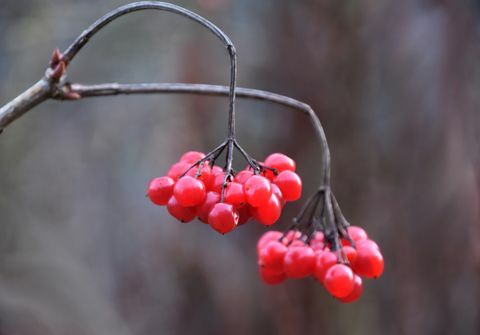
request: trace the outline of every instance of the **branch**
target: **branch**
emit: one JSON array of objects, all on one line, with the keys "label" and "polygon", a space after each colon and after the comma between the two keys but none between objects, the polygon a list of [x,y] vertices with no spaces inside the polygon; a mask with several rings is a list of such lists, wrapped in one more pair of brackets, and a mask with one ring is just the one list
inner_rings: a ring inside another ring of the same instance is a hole
[{"label": "branch", "polygon": [[[70,92],[77,94],[82,98],[119,95],[140,94],[194,94],[216,96],[228,96],[230,87],[218,85],[198,84],[172,83],[158,83],[126,84],[110,83],[108,84],[85,85],[79,84],[68,84],[66,94]],[[267,91],[248,88],[236,87],[236,97],[266,101],[285,106],[302,112],[308,116],[311,122],[321,146],[322,154],[322,164],[323,168],[320,188],[326,187],[330,187],[330,153],[328,144],[324,130],[319,119],[311,107],[307,104],[298,100],[285,96]]]}]

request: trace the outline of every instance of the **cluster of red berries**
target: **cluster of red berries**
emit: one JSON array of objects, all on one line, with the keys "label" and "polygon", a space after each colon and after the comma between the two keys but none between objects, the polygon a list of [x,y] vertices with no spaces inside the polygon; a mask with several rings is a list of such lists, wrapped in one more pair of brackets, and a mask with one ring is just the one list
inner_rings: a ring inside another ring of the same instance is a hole
[{"label": "cluster of red berries", "polygon": [[271,285],[280,283],[289,278],[303,278],[311,276],[323,284],[329,293],[340,301],[346,303],[356,301],[361,295],[363,290],[362,277],[371,278],[377,278],[382,274],[384,267],[383,257],[377,244],[369,239],[365,231],[361,227],[351,226],[347,230],[353,244],[347,239],[340,240],[342,245],[339,250],[331,251],[331,244],[327,242],[322,232],[315,232],[310,241],[306,243],[299,231],[290,231],[286,234],[276,231],[266,232],[259,240],[257,245],[258,261],[261,278],[266,283]]},{"label": "cluster of red berries", "polygon": [[295,173],[296,165],[294,161],[286,155],[275,153],[268,156],[255,173],[251,167],[227,178],[224,170],[205,159],[205,154],[193,150],[184,154],[177,163],[172,165],[166,176],[155,178],[149,183],[147,195],[154,204],[167,207],[168,212],[177,219],[183,222],[191,222],[196,216],[201,221],[208,224],[215,230],[223,234],[231,231],[239,225],[244,224],[252,217],[262,224],[268,226],[276,222],[279,218],[285,202],[298,200],[301,196],[302,184],[300,177]]}]

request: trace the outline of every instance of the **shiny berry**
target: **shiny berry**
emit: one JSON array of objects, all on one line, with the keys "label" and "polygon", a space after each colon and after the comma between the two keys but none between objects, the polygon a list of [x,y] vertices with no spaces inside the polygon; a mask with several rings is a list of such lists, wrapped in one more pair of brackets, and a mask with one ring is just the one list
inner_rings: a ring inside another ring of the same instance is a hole
[{"label": "shiny berry", "polygon": [[284,273],[280,273],[280,274],[273,272],[273,273],[267,269],[261,267],[259,268],[260,276],[261,278],[264,283],[271,285],[279,284],[283,282],[287,277]]},{"label": "shiny berry", "polygon": [[283,273],[283,267],[285,255],[289,249],[284,245],[277,241],[270,241],[265,247],[260,250],[259,255],[259,265],[267,269],[271,272],[278,273]]},{"label": "shiny berry", "polygon": [[383,273],[384,267],[384,260],[382,255],[380,251],[372,245],[363,244],[363,245],[357,247],[357,258],[353,268],[356,274],[370,278],[378,278]]},{"label": "shiny berry", "polygon": [[327,270],[323,283],[328,292],[335,297],[339,297],[339,298],[348,296],[353,290],[354,286],[354,275],[350,267],[343,264],[335,264]]},{"label": "shiny berry", "polygon": [[206,195],[206,190],[205,186],[203,182],[190,176],[184,176],[177,181],[174,187],[174,195],[177,200],[181,205],[185,207],[189,207],[196,206],[202,204],[205,199]]},{"label": "shiny berry", "polygon": [[278,187],[278,186],[272,183],[271,182],[272,194],[276,196],[280,202],[282,208],[284,207],[285,203],[285,201],[282,193]]},{"label": "shiny berry", "polygon": [[272,190],[270,182],[267,178],[258,175],[254,175],[247,180],[244,185],[244,190],[247,202],[254,207],[258,207],[267,204],[269,200],[272,193]]},{"label": "shiny berry", "polygon": [[185,223],[191,221],[195,218],[196,214],[196,209],[193,207],[184,207],[178,203],[178,202],[174,196],[172,196],[169,200],[167,204],[167,209],[170,214],[174,217],[180,221]]},{"label": "shiny berry", "polygon": [[323,252],[319,252],[316,257],[316,260],[313,273],[314,277],[320,282],[323,283],[327,270],[334,265],[337,264],[337,256],[333,253],[329,251],[325,251]]},{"label": "shiny berry", "polygon": [[235,208],[231,204],[223,203],[216,203],[213,207],[209,214],[208,218],[208,222],[213,229],[222,234],[228,233],[234,229],[238,225],[239,215]]},{"label": "shiny berry", "polygon": [[288,170],[294,172],[296,169],[296,164],[294,160],[287,156],[283,154],[279,153],[273,153],[266,158],[264,162],[264,166],[270,167],[276,169],[278,173]]},{"label": "shiny berry", "polygon": [[222,192],[222,189],[225,178],[225,174],[222,170],[221,172],[215,174],[211,185],[210,190],[215,192],[220,193]]},{"label": "shiny berry", "polygon": [[188,163],[191,164],[195,163],[200,160],[204,158],[205,158],[205,154],[200,152],[194,151],[189,151],[182,155],[179,161],[180,162]]},{"label": "shiny berry", "polygon": [[244,192],[243,187],[243,185],[237,182],[229,182],[225,190],[225,202],[231,204],[235,206],[238,206],[245,203],[246,201]]},{"label": "shiny berry", "polygon": [[293,201],[297,200],[301,197],[302,187],[302,182],[299,176],[294,172],[288,170],[282,172],[274,179],[274,183],[278,186],[283,196],[286,201]]},{"label": "shiny berry", "polygon": [[289,248],[285,256],[284,263],[284,270],[287,276],[291,278],[303,278],[311,274],[314,268],[315,262],[315,253],[310,247],[302,246],[289,247]]},{"label": "shiny berry", "polygon": [[201,205],[197,207],[197,215],[200,221],[205,222],[203,223],[208,223],[208,217],[210,212],[214,205],[218,203],[220,201],[221,197],[219,193],[214,192],[210,191],[211,192],[208,192],[204,201]]},{"label": "shiny berry", "polygon": [[173,164],[167,173],[167,176],[171,178],[176,181],[177,180],[181,177],[180,176],[184,174],[188,169],[191,165],[192,164],[182,162],[178,162],[178,163]]},{"label": "shiny berry", "polygon": [[175,182],[172,178],[165,176],[163,177],[155,178],[151,180],[148,187],[147,194],[150,199],[154,204],[161,205],[167,205],[168,201],[172,195]]},{"label": "shiny berry", "polygon": [[248,170],[242,170],[235,176],[234,181],[240,183],[240,184],[244,184],[252,175],[253,177],[253,172]]},{"label": "shiny berry", "polygon": [[251,209],[250,205],[246,204],[237,207],[237,210],[239,214],[239,218],[238,225],[241,225],[246,223],[251,217]]},{"label": "shiny berry", "polygon": [[272,225],[280,218],[282,207],[278,197],[272,194],[268,202],[264,205],[253,209],[253,217],[260,223],[266,226]]},{"label": "shiny berry", "polygon": [[350,246],[344,246],[343,249],[343,251],[348,260],[351,267],[353,267],[355,264],[358,256],[357,251],[356,249]]},{"label": "shiny berry", "polygon": [[346,296],[342,298],[338,297],[337,299],[342,302],[346,303],[350,303],[355,301],[359,299],[363,292],[363,289],[362,280],[359,275],[354,275],[354,286],[352,292]]},{"label": "shiny berry", "polygon": [[364,229],[361,228],[357,226],[349,226],[347,229],[348,233],[350,237],[353,241],[365,240],[369,237],[368,236]]},{"label": "shiny berry", "polygon": [[268,231],[261,236],[257,243],[257,252],[260,252],[261,248],[262,250],[264,246],[271,241],[277,240],[278,242],[283,235],[283,233],[278,231],[271,230],[269,231]]}]

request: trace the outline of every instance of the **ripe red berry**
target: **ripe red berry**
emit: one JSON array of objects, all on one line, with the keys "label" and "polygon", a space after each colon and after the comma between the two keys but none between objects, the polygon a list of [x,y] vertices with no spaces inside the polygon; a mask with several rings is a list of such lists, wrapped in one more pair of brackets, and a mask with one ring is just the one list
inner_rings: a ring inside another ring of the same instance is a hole
[{"label": "ripe red berry", "polygon": [[327,270],[323,283],[328,292],[335,297],[339,297],[339,298],[348,296],[353,290],[354,286],[354,275],[350,267],[343,264],[335,264]]},{"label": "ripe red berry", "polygon": [[222,234],[227,233],[231,231],[237,226],[239,218],[238,212],[235,209],[231,204],[223,203],[216,203],[213,207],[209,214],[208,218],[208,222],[213,229]]},{"label": "ripe red berry", "polygon": [[344,246],[343,249],[343,251],[348,260],[351,267],[352,267],[352,269],[355,264],[358,256],[357,251],[356,249],[350,246]]},{"label": "ripe red berry", "polygon": [[238,172],[234,179],[234,181],[239,183],[243,185],[252,175],[253,177],[253,172],[248,170],[243,170],[239,172]]},{"label": "ripe red berry", "polygon": [[281,283],[287,278],[285,274],[283,273],[278,274],[273,272],[274,273],[271,272],[267,269],[260,267],[259,270],[261,278],[265,284],[273,285]]},{"label": "ripe red berry", "polygon": [[239,214],[239,218],[238,225],[241,225],[246,223],[251,217],[251,209],[250,205],[246,204],[244,204],[236,208]]},{"label": "ripe red berry", "polygon": [[283,267],[285,255],[289,249],[284,245],[277,241],[270,241],[265,247],[260,250],[259,255],[259,265],[267,269],[273,273],[283,273]]},{"label": "ripe red berry", "polygon": [[161,205],[167,205],[168,201],[172,195],[175,182],[172,178],[165,176],[163,177],[155,178],[151,180],[148,187],[147,194],[150,199],[154,204]]},{"label": "ripe red berry", "polygon": [[173,164],[167,173],[167,176],[171,178],[175,181],[177,181],[180,177],[182,175],[186,172],[191,165],[191,164],[186,163],[182,162],[178,162],[178,163]]},{"label": "ripe red berry", "polygon": [[378,247],[377,243],[372,240],[368,239],[364,240],[360,240],[356,241],[356,247],[357,249],[361,247],[371,247],[375,249],[380,250],[379,245]]},{"label": "ripe red berry", "polygon": [[292,230],[288,231],[284,238],[280,241],[286,245],[289,245],[294,241],[298,240],[301,236],[302,235],[300,231],[295,230]]},{"label": "ripe red berry", "polygon": [[197,162],[205,157],[205,154],[200,152],[194,151],[189,151],[182,155],[179,161],[180,162],[189,163],[190,165]]},{"label": "ripe red berry", "polygon": [[178,180],[174,187],[174,195],[177,200],[179,204],[185,207],[189,207],[196,206],[202,204],[205,199],[206,195],[206,190],[205,186],[202,181],[189,176],[184,176]]},{"label": "ripe red berry", "polygon": [[368,236],[364,229],[361,228],[357,226],[349,226],[347,229],[348,233],[350,237],[353,241],[365,240],[369,237]]},{"label": "ripe red berry", "polygon": [[254,175],[247,180],[244,185],[244,190],[247,202],[254,207],[258,207],[267,204],[269,200],[272,193],[272,190],[270,182],[267,178],[258,175]]},{"label": "ripe red berry", "polygon": [[196,209],[193,207],[184,207],[178,203],[178,202],[173,195],[169,200],[167,204],[167,209],[170,214],[177,219],[182,222],[186,223],[191,221],[195,218],[196,214]]},{"label": "ripe red berry", "polygon": [[208,217],[210,212],[214,205],[220,201],[221,197],[219,193],[213,192],[212,191],[207,193],[205,200],[197,209],[197,215],[200,221],[201,221],[208,224]]},{"label": "ripe red berry", "polygon": [[266,226],[272,225],[280,218],[282,207],[278,197],[272,194],[268,202],[264,205],[253,209],[253,217],[260,223]]},{"label": "ripe red berry", "polygon": [[274,179],[274,183],[278,186],[283,196],[286,201],[293,201],[297,200],[301,197],[302,187],[302,182],[299,176],[294,172],[287,170],[282,172]]},{"label": "ripe red berry", "polygon": [[265,245],[271,241],[277,240],[278,242],[283,235],[283,233],[282,232],[270,230],[271,231],[268,231],[261,236],[257,243],[257,252],[261,252],[259,251],[264,248]]},{"label": "ripe red berry", "polygon": [[305,246],[296,246],[292,247],[289,247],[284,260],[284,270],[287,276],[291,278],[303,278],[311,274],[314,268],[315,262],[315,254],[313,250],[309,247]]},{"label": "ripe red berry", "polygon": [[282,193],[278,187],[278,186],[272,183],[271,182],[272,194],[276,196],[280,202],[282,208],[284,207],[285,203],[285,201]]},{"label": "ripe red berry", "polygon": [[[264,166],[270,167],[276,169],[278,173],[288,170],[289,171],[295,172],[296,168],[296,165],[294,160],[287,156],[283,154],[279,153],[273,153],[266,158],[264,162]],[[270,173],[273,175],[273,173],[269,172]]]},{"label": "ripe red berry", "polygon": [[213,184],[212,182],[210,190],[219,193],[221,193],[225,177],[225,174],[222,169],[222,171],[214,175]]},{"label": "ripe red berry", "polygon": [[245,203],[246,201],[244,192],[243,187],[243,185],[237,182],[229,182],[225,190],[225,202],[231,204],[235,206],[238,206]]},{"label": "ripe red berry", "polygon": [[362,280],[359,275],[354,275],[354,286],[352,292],[345,297],[342,298],[338,297],[337,299],[342,302],[347,303],[353,302],[359,299],[363,292],[363,289]]},{"label": "ripe red berry", "polygon": [[319,252],[316,257],[316,260],[314,270],[314,276],[319,282],[323,283],[327,270],[334,265],[337,264],[337,256],[333,253],[329,251],[325,251],[323,252]]},{"label": "ripe red berry", "polygon": [[[214,181],[214,176],[211,169],[208,165],[204,165],[201,169],[199,175],[198,174],[198,179],[202,181],[207,189],[208,191],[211,187]],[[195,178],[197,178],[196,176],[198,172],[198,167],[196,166],[194,167],[188,171],[186,175]]]},{"label": "ripe red berry", "polygon": [[384,267],[384,260],[382,255],[380,251],[372,245],[363,244],[357,247],[357,258],[355,263],[353,267],[354,271],[359,275],[364,276],[370,278],[377,278],[383,273]]}]

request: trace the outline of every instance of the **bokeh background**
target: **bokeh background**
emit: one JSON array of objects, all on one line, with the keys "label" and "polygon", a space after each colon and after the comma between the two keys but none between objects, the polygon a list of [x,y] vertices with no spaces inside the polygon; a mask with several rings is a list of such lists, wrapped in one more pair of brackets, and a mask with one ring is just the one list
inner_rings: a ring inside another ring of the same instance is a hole
[{"label": "bokeh background", "polygon": [[[480,114],[480,7],[475,0],[402,1],[300,0],[193,0],[176,2],[207,17],[224,29],[236,44],[239,58],[239,86],[271,90],[305,101],[313,107],[325,127],[332,153],[333,188],[350,222],[364,227],[381,246],[386,258],[386,269],[382,279],[367,282],[363,298],[350,306],[337,303],[313,280],[290,281],[275,288],[263,285],[257,275],[255,244],[265,227],[251,223],[223,237],[200,223],[181,224],[172,220],[163,208],[153,206],[144,196],[148,179],[161,175],[186,150],[210,150],[225,138],[227,102],[224,98],[189,96],[132,96],[86,99],[76,102],[47,101],[7,129],[0,137],[0,335],[100,334],[480,334]],[[223,84],[228,82],[228,59],[220,42],[195,23],[171,14],[152,11],[132,14],[119,20],[97,35],[69,67],[69,80],[77,82],[194,82]],[[90,22],[127,1],[103,0],[1,0],[0,5],[0,103],[4,104],[41,77],[54,47],[65,48]],[[320,170],[320,149],[307,118],[299,112],[262,102],[238,101],[238,139],[258,159],[279,150],[295,158],[304,181],[304,199],[317,187]],[[301,204],[289,204],[277,229],[285,228]],[[237,167],[245,163],[237,155]]]}]

